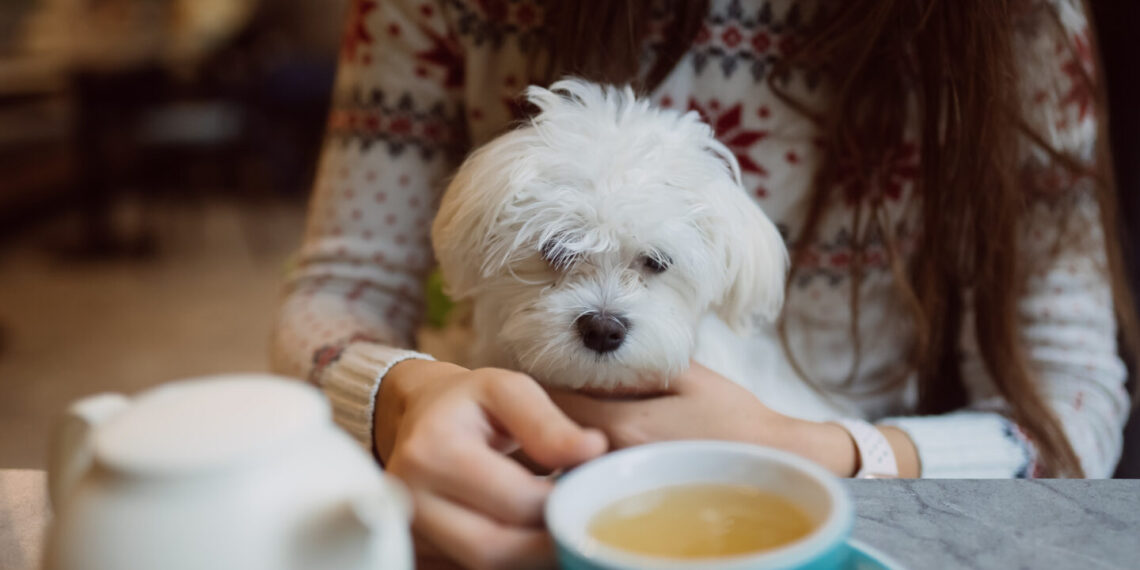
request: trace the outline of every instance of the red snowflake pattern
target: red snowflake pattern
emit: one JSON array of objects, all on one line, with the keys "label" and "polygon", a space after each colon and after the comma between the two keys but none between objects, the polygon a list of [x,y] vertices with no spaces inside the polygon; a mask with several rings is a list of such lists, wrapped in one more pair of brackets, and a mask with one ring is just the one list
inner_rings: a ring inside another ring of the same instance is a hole
[{"label": "red snowflake pattern", "polygon": [[1062,65],[1062,70],[1069,80],[1070,86],[1069,91],[1061,98],[1061,104],[1065,106],[1074,105],[1077,109],[1078,120],[1084,120],[1093,106],[1093,91],[1090,84],[1092,76],[1093,57],[1088,36],[1088,30],[1086,29],[1074,36],[1069,59]]},{"label": "red snowflake pattern", "polygon": [[430,48],[416,53],[415,57],[419,60],[435,66],[442,67],[445,73],[443,83],[446,88],[453,89],[462,87],[464,83],[464,62],[462,52],[457,38],[453,36],[443,36],[423,26],[422,31],[433,41]]},{"label": "red snowflake pattern", "polygon": [[739,103],[727,109],[722,109],[718,101],[712,100],[702,104],[691,98],[688,106],[690,110],[696,110],[706,122],[713,126],[716,137],[732,151],[741,167],[742,172],[765,177],[769,172],[749,155],[750,148],[768,136],[768,131],[748,129],[742,125],[742,104]]},{"label": "red snowflake pattern", "polygon": [[897,202],[902,196],[906,185],[914,181],[919,173],[917,144],[904,143],[887,153],[884,161],[884,165],[867,180],[859,176],[853,164],[848,160],[840,160],[838,168],[838,185],[848,205],[854,205],[864,199],[869,199],[875,203],[884,199]]},{"label": "red snowflake pattern", "polygon": [[359,49],[362,45],[367,46],[372,45],[374,39],[367,27],[366,22],[369,13],[377,8],[377,0],[355,0],[350,8],[347,27],[342,46],[342,53],[349,62],[355,60]]},{"label": "red snowflake pattern", "polygon": [[731,49],[734,48],[742,41],[743,37],[739,30],[734,27],[729,27],[721,34],[721,39],[727,47]]},{"label": "red snowflake pattern", "polygon": [[761,31],[753,36],[751,43],[756,52],[762,54],[768,51],[772,43],[771,38],[767,32]]}]

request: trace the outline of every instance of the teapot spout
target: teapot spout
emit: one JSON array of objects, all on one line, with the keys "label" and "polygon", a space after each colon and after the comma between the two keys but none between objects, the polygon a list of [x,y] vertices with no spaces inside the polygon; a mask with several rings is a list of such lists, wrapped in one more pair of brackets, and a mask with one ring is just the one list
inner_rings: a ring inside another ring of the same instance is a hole
[{"label": "teapot spout", "polygon": [[96,427],[117,414],[129,406],[130,401],[125,395],[106,393],[85,398],[72,404],[57,424],[51,441],[48,476],[49,495],[53,509],[58,510],[75,485],[89,469],[93,459],[92,433]]}]

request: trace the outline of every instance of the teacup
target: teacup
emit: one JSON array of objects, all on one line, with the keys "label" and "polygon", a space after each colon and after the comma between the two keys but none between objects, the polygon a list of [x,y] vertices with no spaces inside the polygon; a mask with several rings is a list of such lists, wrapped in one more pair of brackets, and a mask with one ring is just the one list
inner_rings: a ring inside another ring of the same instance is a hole
[{"label": "teacup", "polygon": [[[560,564],[568,570],[617,570],[699,568],[710,570],[744,570],[793,569],[816,570],[846,568],[850,552],[847,544],[854,518],[851,500],[837,478],[821,467],[801,457],[782,451],[748,444],[714,441],[679,441],[645,445],[613,453],[579,467],[560,478],[546,505],[545,514],[546,523],[555,540]],[[784,546],[750,553],[708,558],[665,558],[640,554],[610,546],[591,536],[588,528],[597,513],[619,500],[652,490],[692,484],[744,485],[781,497],[798,507],[813,523],[813,529],[805,536]]]}]

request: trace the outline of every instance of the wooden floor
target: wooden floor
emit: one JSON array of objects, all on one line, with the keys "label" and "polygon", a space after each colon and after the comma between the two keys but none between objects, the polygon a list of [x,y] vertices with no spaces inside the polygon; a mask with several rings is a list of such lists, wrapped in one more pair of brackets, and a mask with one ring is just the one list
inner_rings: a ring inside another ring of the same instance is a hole
[{"label": "wooden floor", "polygon": [[[0,468],[44,468],[46,446],[53,419],[67,403],[84,395],[107,391],[130,393],[168,380],[229,371],[266,370],[268,338],[287,260],[299,243],[303,218],[302,205],[287,203],[245,203],[213,198],[194,205],[150,206],[141,214],[156,222],[157,254],[146,259],[68,260],[50,247],[66,235],[66,220],[20,236],[15,243],[0,244],[0,441]],[[120,216],[129,222],[131,211]]]}]

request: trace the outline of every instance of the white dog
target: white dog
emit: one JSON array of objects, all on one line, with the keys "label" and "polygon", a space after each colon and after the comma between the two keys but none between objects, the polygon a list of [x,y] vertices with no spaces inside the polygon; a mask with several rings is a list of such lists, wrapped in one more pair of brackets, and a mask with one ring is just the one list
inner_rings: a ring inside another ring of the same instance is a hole
[{"label": "white dog", "polygon": [[691,357],[744,385],[752,384],[734,358],[743,345],[736,333],[750,329],[756,316],[771,320],[781,309],[788,261],[784,243],[776,228],[742,188],[737,160],[696,113],[655,108],[628,89],[604,87],[578,80],[562,80],[548,90],[532,86],[525,94],[541,112],[527,125],[503,135],[469,156],[447,189],[431,233],[448,292],[455,300],[471,300],[475,341],[469,365],[506,367],[523,371],[547,385],[610,395],[661,393],[670,379],[686,369]]}]

